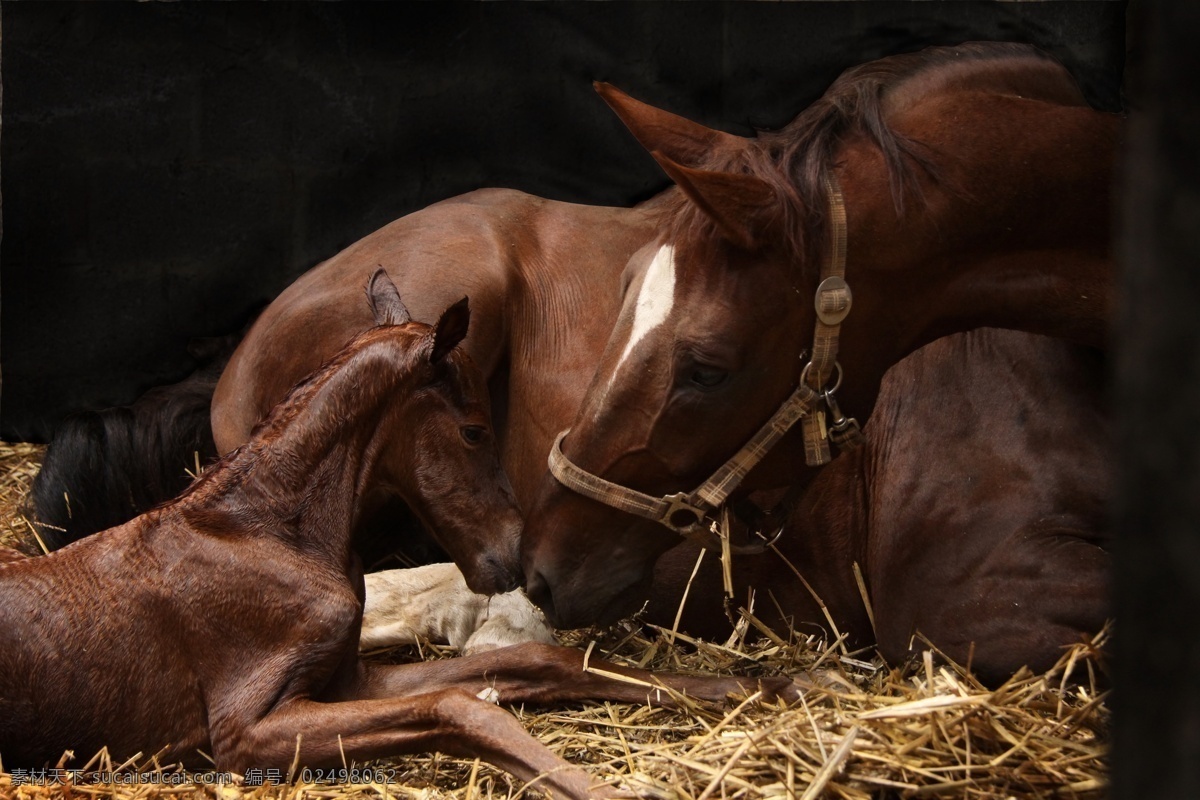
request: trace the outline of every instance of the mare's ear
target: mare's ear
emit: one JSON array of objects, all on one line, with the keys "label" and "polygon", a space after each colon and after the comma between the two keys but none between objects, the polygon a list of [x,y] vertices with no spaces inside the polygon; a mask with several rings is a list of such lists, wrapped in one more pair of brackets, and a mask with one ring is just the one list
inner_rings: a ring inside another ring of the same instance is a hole
[{"label": "mare's ear", "polygon": [[411,316],[408,310],[401,300],[398,290],[384,269],[380,267],[369,280],[366,291],[369,302],[377,325],[401,325],[411,321]]},{"label": "mare's ear", "polygon": [[663,153],[653,151],[654,158],[691,201],[716,223],[720,231],[731,243],[745,250],[755,250],[771,209],[779,202],[772,187],[765,181],[752,175],[695,169],[678,164]]},{"label": "mare's ear", "polygon": [[712,151],[720,149],[743,149],[748,141],[741,137],[711,128],[639,101],[607,83],[595,82],[593,87],[618,116],[646,151],[663,153],[674,162],[689,165],[699,165]]},{"label": "mare's ear", "polygon": [[436,364],[443,360],[465,337],[469,326],[470,314],[468,298],[465,297],[444,311],[434,327],[433,336],[433,345],[430,355],[430,362]]}]

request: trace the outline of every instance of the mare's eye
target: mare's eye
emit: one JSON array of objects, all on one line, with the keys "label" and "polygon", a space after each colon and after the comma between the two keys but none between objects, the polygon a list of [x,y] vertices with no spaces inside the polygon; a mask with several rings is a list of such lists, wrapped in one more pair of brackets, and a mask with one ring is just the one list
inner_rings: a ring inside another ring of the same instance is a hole
[{"label": "mare's eye", "polygon": [[727,379],[729,375],[728,371],[720,368],[708,366],[698,365],[694,367],[690,376],[690,382],[694,385],[701,388],[708,389],[714,388],[724,383]]},{"label": "mare's eye", "polygon": [[460,434],[465,443],[472,445],[478,445],[486,438],[487,430],[483,426],[471,425],[461,427]]}]

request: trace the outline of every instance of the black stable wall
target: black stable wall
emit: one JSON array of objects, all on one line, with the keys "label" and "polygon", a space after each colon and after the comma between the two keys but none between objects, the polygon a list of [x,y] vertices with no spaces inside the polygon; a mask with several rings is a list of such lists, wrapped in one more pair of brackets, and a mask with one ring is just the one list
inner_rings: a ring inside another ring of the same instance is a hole
[{"label": "black stable wall", "polygon": [[234,331],[302,271],[388,221],[437,200],[483,186],[508,186],[575,202],[626,204],[648,196],[667,183],[591,90],[592,79],[608,80],[650,102],[736,133],[785,124],[847,66],[895,52],[974,39],[1028,40],[1053,52],[1076,73],[1094,105],[1118,109],[1125,48],[1123,1],[1012,3],[971,2],[723,3],[3,3],[3,134],[1,144],[4,237],[0,251],[0,438],[43,440],[63,414],[75,409],[127,402],[149,386],[180,378],[193,367],[185,349],[190,337]]}]

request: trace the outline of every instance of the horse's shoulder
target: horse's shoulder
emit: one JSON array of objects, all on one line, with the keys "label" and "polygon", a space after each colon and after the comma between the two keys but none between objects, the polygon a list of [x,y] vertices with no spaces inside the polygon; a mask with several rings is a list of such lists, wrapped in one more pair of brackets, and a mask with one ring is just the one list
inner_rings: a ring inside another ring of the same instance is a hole
[{"label": "horse's shoulder", "polygon": [[[877,500],[883,499],[891,512],[919,505],[918,496],[930,503],[959,503],[974,481],[984,478],[1000,483],[1015,475],[1031,476],[1047,465],[1053,465],[1061,481],[1081,481],[1095,472],[1094,464],[1105,462],[1107,428],[1101,363],[1092,351],[1062,341],[1008,330],[981,329],[938,339],[899,362],[886,374],[869,426],[872,457],[868,479],[877,490],[888,487],[883,495],[873,492]],[[928,441],[942,442],[937,459],[927,460]],[[952,402],[946,402],[942,387],[960,386]],[[1033,458],[1023,444],[1027,442],[1038,442]]]}]

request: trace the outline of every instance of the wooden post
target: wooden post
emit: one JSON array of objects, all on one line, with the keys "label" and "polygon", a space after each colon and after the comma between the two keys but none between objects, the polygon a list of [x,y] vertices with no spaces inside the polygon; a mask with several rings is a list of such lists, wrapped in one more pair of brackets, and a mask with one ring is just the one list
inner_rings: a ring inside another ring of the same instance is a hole
[{"label": "wooden post", "polygon": [[1117,502],[1116,589],[1114,799],[1200,798],[1200,50],[1194,39],[1200,28],[1200,2],[1142,3],[1139,40],[1134,43],[1132,99],[1123,196],[1124,236],[1119,248],[1123,259],[1125,307],[1113,334],[1117,353],[1116,407],[1120,415],[1121,492]]}]

